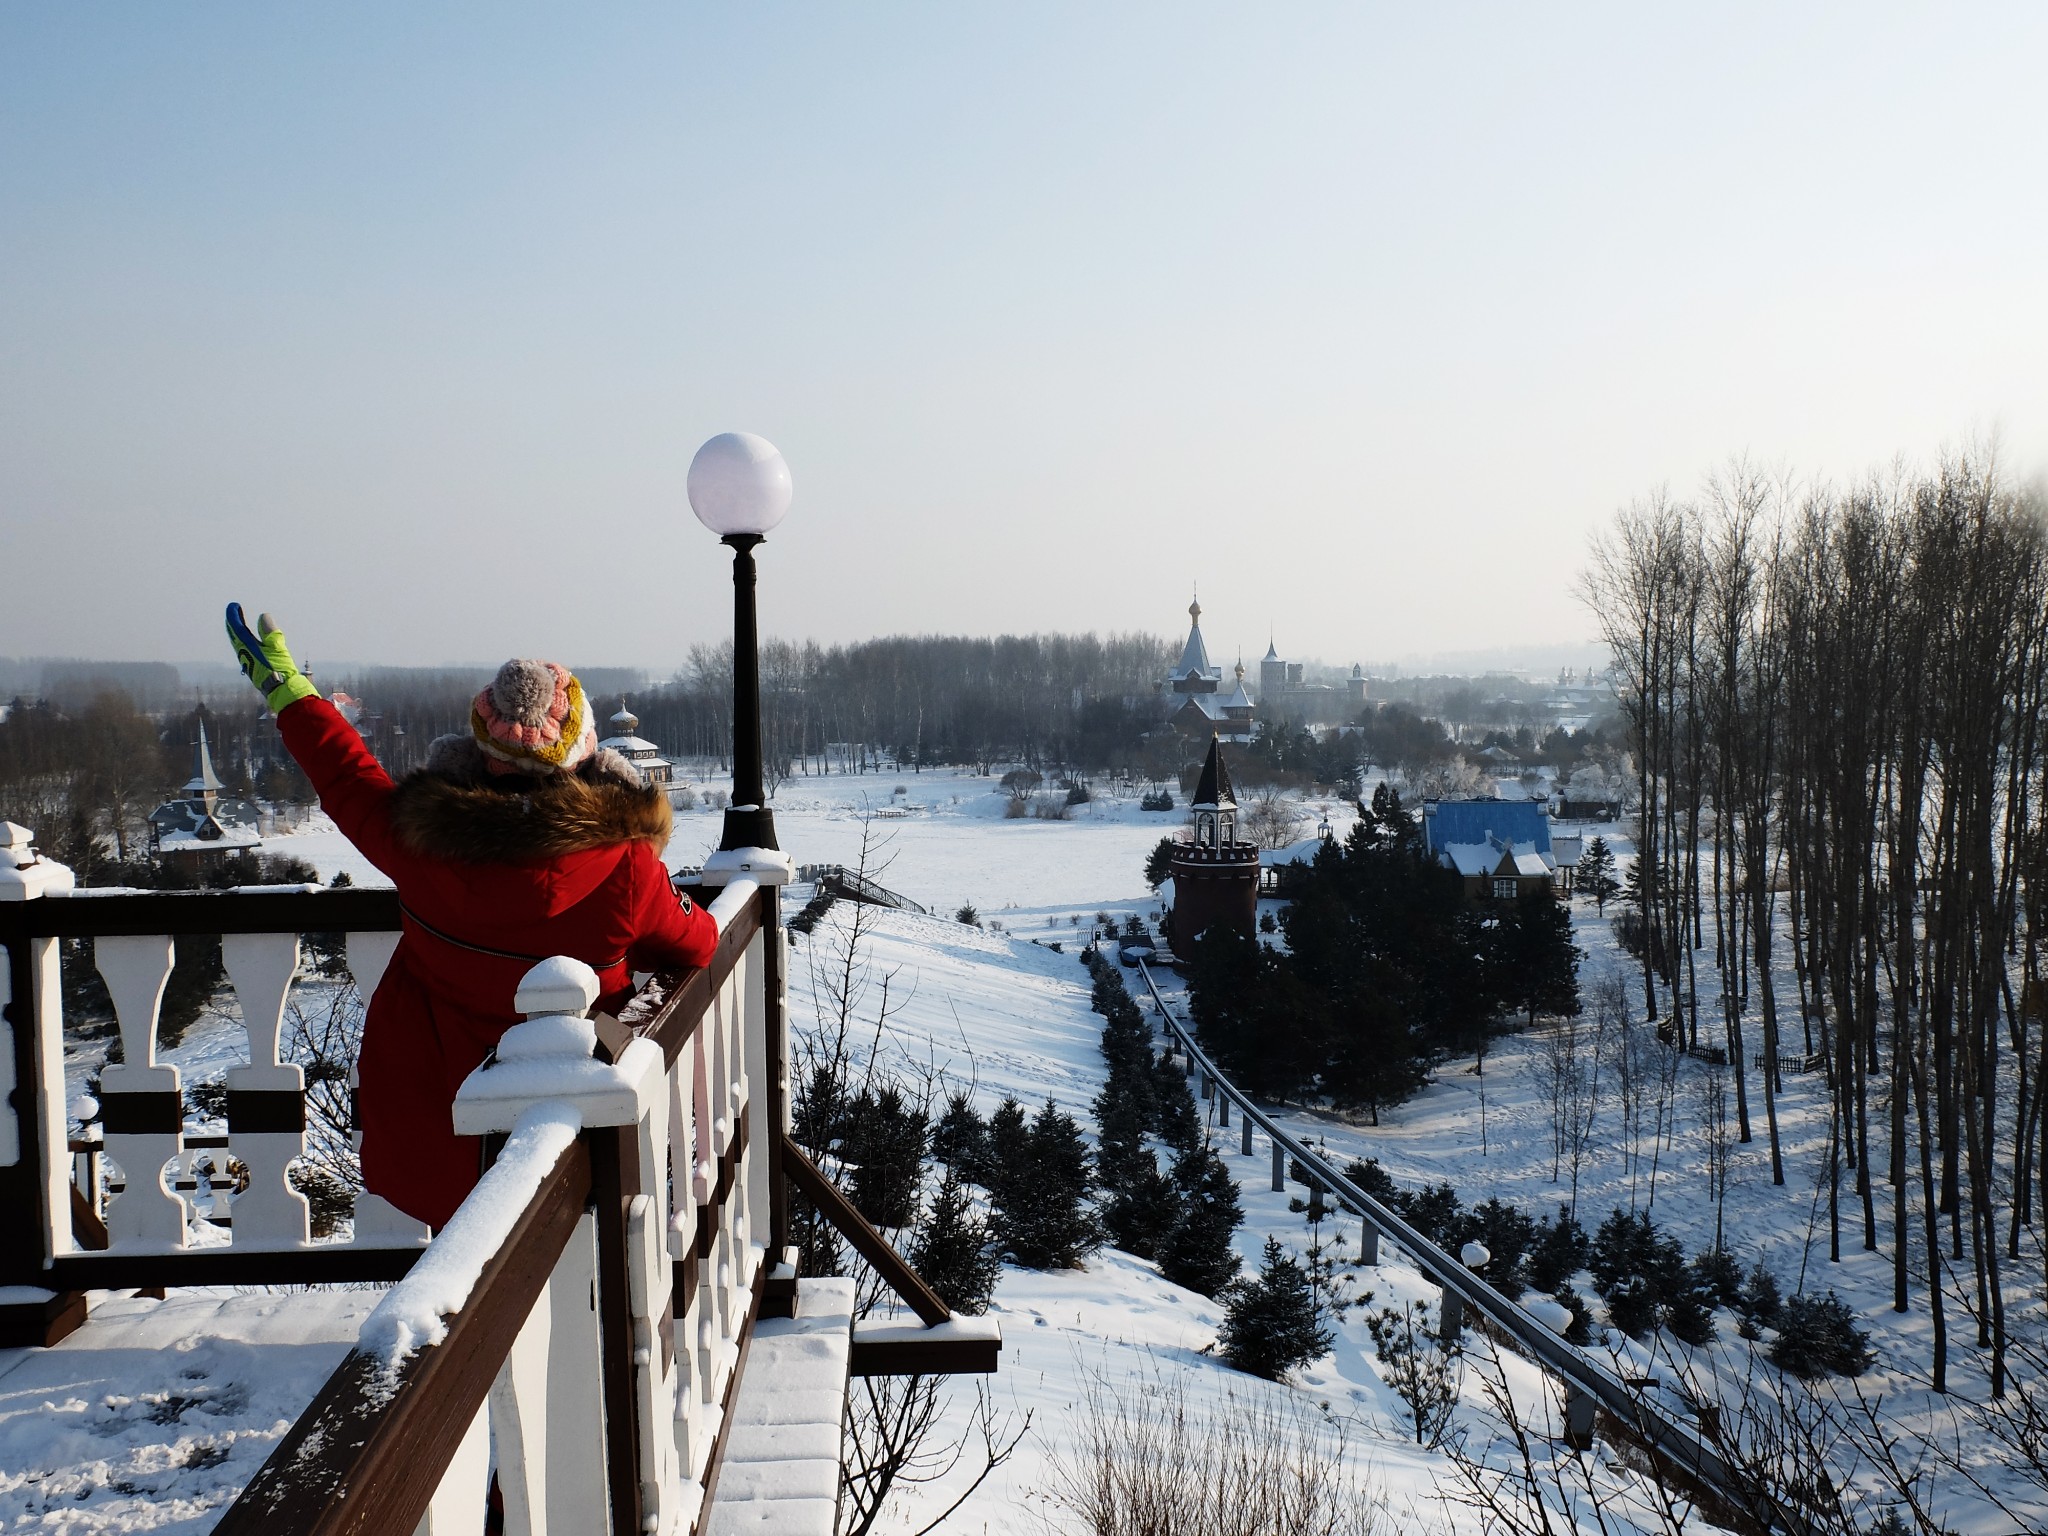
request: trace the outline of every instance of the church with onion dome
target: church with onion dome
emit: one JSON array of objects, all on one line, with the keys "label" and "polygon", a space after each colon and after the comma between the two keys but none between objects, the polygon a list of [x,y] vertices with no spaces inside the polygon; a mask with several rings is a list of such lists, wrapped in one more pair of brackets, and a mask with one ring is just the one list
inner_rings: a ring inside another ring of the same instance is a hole
[{"label": "church with onion dome", "polygon": [[638,734],[639,720],[629,709],[627,701],[622,697],[620,709],[609,717],[610,735],[599,741],[598,747],[616,752],[634,765],[647,783],[667,787],[674,781],[673,763],[664,756],[661,748]]}]

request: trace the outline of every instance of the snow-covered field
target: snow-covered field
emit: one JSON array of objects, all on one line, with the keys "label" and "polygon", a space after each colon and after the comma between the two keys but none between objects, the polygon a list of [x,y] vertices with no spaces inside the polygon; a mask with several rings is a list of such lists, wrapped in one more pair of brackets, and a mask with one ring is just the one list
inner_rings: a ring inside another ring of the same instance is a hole
[{"label": "snow-covered field", "polygon": [[[894,979],[882,1050],[974,1090],[984,1112],[1008,1093],[1033,1106],[1051,1096],[1084,1121],[1103,1072],[1078,949],[1094,913],[1156,912],[1140,873],[1146,852],[1184,818],[1105,796],[1062,822],[1005,819],[991,780],[930,772],[791,780],[775,801],[780,840],[799,862],[859,863],[864,835],[876,879],[931,908],[934,916],[874,912],[866,959]],[[1342,1429],[1352,1464],[1384,1501],[1389,1529],[1478,1530],[1475,1517],[1445,1500],[1450,1464],[1403,1435],[1403,1407],[1381,1380],[1362,1320],[1343,1324],[1335,1352],[1277,1388],[1231,1373],[1213,1354],[1219,1306],[1166,1283],[1151,1266],[1107,1250],[1069,1274],[1005,1273],[994,1302],[1006,1336],[1001,1372],[989,1384],[999,1411],[1031,1416],[1031,1434],[945,1530],[1017,1532],[1072,1528],[1046,1496],[1076,1442],[1091,1378],[1133,1390],[1177,1378],[1192,1403],[1279,1393]],[[265,1379],[233,1422],[248,1444],[221,1461],[189,1431],[204,1404],[171,1416],[104,1405],[167,1390],[173,1366],[128,1352],[86,1350],[46,1382],[47,1366],[0,1354],[0,1530],[205,1530],[210,1509],[262,1459],[258,1443],[325,1374],[308,1342],[303,1370]],[[1788,1074],[1780,1105],[1787,1183],[1773,1187],[1756,1103],[1757,1140],[1735,1149],[1727,1196],[1728,1244],[1743,1262],[1765,1261],[1784,1289],[1837,1290],[1876,1339],[1880,1368],[1865,1380],[1912,1436],[1930,1430],[1936,1407],[1911,1374],[1927,1355],[1925,1306],[1892,1314],[1888,1253],[1865,1254],[1846,1194],[1843,1262],[1829,1263],[1825,1214],[1826,1103],[1821,1079]],[[1468,1205],[1493,1194],[1542,1215],[1568,1196],[1551,1178],[1550,1115],[1533,1039],[1498,1040],[1479,1077],[1470,1060],[1446,1063],[1431,1086],[1374,1127],[1315,1113],[1289,1117],[1338,1161],[1371,1155],[1404,1184],[1449,1180]],[[1653,1215],[1692,1252],[1711,1244],[1714,1223],[1690,1081],[1707,1069],[1686,1061],[1677,1095],[1679,1122],[1660,1158]],[[1308,1227],[1270,1187],[1267,1146],[1239,1157],[1235,1127],[1217,1143],[1238,1178],[1247,1219],[1237,1247],[1249,1264],[1268,1233],[1301,1247]],[[1589,1230],[1609,1208],[1630,1206],[1631,1179],[1607,1111],[1580,1176],[1580,1212]],[[318,818],[276,847],[366,883],[378,877]],[[239,1054],[236,1034],[224,1024],[200,1026],[170,1059],[206,1075]],[[1359,1277],[1385,1303],[1437,1294],[1388,1248],[1381,1266]],[[2008,1271],[2012,1314],[2039,1327],[2041,1255],[2030,1233],[2024,1259]],[[958,1475],[915,1491],[878,1528],[915,1532],[952,1499]],[[681,812],[669,862],[693,866],[718,839],[717,812]],[[1576,911],[1589,977],[1629,965],[1588,903]],[[790,988],[800,1027],[823,995],[810,986],[809,961],[831,947],[824,928],[797,947]],[[1984,1390],[1961,1307],[1951,1309],[1954,1381],[1963,1394]],[[159,1311],[188,1339],[219,1331],[173,1314],[208,1301],[121,1302],[136,1317]],[[1510,1357],[1503,1363],[1518,1401],[1535,1405],[1546,1391],[1532,1370]],[[1991,1533],[2011,1523],[1958,1505],[1958,1529]],[[960,925],[949,914],[969,902],[1004,931]],[[204,1373],[212,1391],[240,1378],[227,1355]],[[1477,1381],[1468,1378],[1462,1423],[1479,1433]],[[959,1422],[974,1388],[960,1382],[950,1422]],[[1340,837],[1351,822],[1348,807],[1327,811]],[[1724,1316],[1724,1351],[1743,1349]],[[1639,1173],[1634,1203],[1649,1198]]]}]

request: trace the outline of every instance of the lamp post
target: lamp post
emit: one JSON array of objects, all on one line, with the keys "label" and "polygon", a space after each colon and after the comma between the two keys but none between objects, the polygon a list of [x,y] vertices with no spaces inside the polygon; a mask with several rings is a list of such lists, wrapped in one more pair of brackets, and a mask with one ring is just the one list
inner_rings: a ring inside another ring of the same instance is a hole
[{"label": "lamp post", "polygon": [[766,805],[762,749],[754,550],[785,515],[792,496],[792,480],[786,463],[771,443],[751,433],[723,433],[707,441],[694,456],[687,479],[688,498],[699,520],[733,550],[734,610],[733,789],[719,849],[705,864],[706,883],[721,883],[742,872],[760,874],[770,867],[788,868],[789,860],[778,852],[772,814]]}]

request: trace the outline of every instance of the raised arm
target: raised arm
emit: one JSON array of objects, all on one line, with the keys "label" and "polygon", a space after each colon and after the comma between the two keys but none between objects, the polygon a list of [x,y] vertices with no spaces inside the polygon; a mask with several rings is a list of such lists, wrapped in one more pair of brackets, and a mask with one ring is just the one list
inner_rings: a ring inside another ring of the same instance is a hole
[{"label": "raised arm", "polygon": [[386,808],[393,782],[356,732],[296,666],[281,630],[266,613],[252,630],[239,604],[228,605],[225,626],[239,665],[276,716],[286,747],[311,780],[326,811],[355,846],[379,868],[395,876],[395,845]]}]

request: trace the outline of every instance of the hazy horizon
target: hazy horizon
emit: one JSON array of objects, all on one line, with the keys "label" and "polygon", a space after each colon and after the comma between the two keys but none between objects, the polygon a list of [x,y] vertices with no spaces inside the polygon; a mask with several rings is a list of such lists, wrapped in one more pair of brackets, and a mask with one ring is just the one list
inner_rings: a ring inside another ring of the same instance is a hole
[{"label": "hazy horizon", "polygon": [[132,4],[0,11],[0,520],[7,580],[0,654],[140,659],[208,656],[227,600],[278,613],[301,649],[378,665],[532,653],[664,671],[730,630],[726,557],[686,508],[683,471],[703,438],[736,427],[776,441],[794,471],[795,505],[761,553],[762,632],[834,642],[881,634],[1140,629],[1178,637],[1197,582],[1212,658],[1358,660],[1588,649],[1596,628],[1573,594],[1589,532],[1659,485],[1682,497],[1733,456],[1839,481],[1996,434],[2020,474],[2048,465],[2048,144],[2034,106],[2048,10],[1726,6],[1709,10],[1126,7],[571,10],[526,4],[176,10]]}]

